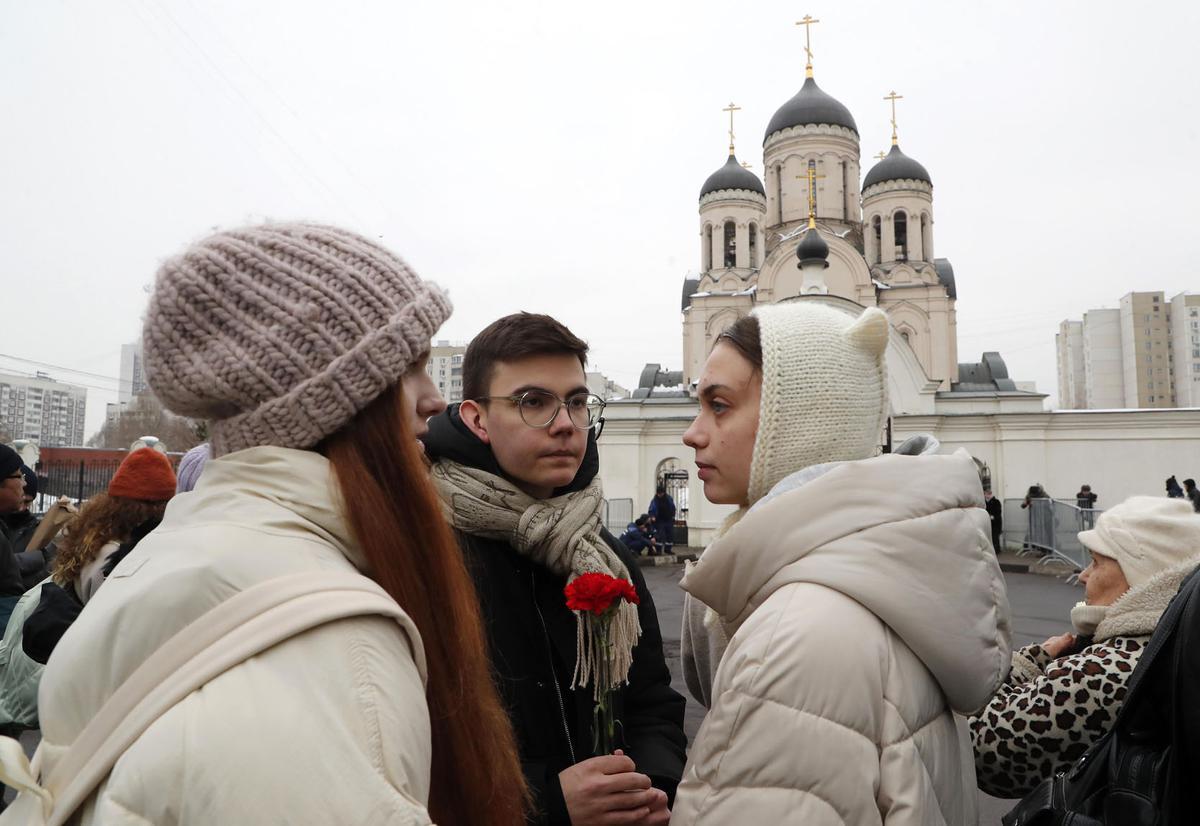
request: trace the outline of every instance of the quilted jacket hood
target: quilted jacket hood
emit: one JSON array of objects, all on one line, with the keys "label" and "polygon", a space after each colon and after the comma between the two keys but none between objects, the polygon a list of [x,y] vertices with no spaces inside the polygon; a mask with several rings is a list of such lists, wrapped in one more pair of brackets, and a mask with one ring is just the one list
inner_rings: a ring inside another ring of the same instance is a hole
[{"label": "quilted jacket hood", "polygon": [[938,683],[952,708],[966,714],[981,707],[1000,685],[1008,669],[1011,635],[1007,597],[989,536],[989,522],[975,465],[964,451],[951,455],[890,455],[836,465],[802,485],[779,493],[788,480],[711,545],[682,581],[683,588],[717,612],[731,634],[778,589],[790,583],[814,583],[839,591],[869,609],[913,651]]}]

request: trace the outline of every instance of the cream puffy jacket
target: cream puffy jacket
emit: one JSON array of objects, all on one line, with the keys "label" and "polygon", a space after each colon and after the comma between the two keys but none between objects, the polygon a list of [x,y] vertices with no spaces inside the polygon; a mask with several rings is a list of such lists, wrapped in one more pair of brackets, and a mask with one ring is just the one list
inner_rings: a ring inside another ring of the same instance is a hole
[{"label": "cream puffy jacket", "polygon": [[956,713],[967,714],[985,705],[1008,671],[1011,648],[1006,589],[989,539],[989,523],[974,462],[962,452],[954,455],[889,456],[828,466],[800,485],[790,476],[714,543],[683,580],[683,588],[714,610],[730,639],[715,676],[711,708],[696,738],[674,805],[671,824],[752,824],[964,826],[978,822],[972,749]]},{"label": "cream puffy jacket", "polygon": [[[416,629],[379,616],[340,620],[298,635],[231,669],[179,703],[136,740],[81,811],[80,825],[156,826],[230,824],[426,824],[431,751],[421,642]],[[184,625],[238,592],[266,579],[307,571],[353,572],[365,566],[338,511],[329,462],[314,452],[260,446],[210,461],[196,490],[172,499],[162,524],[119,564],[60,642],[46,667],[39,693],[45,767],[50,768],[104,702],[137,665]]]}]

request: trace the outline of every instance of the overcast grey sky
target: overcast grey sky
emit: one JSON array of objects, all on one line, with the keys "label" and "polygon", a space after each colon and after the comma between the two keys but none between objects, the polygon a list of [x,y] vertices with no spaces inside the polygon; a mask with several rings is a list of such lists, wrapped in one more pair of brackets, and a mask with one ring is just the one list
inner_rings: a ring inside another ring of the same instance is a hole
[{"label": "overcast grey sky", "polygon": [[702,182],[726,158],[725,104],[739,103],[738,154],[760,174],[762,133],[771,115],[803,82],[803,32],[793,21],[813,14],[816,80],[851,110],[861,130],[864,168],[890,138],[886,92],[898,90],[901,144],[934,178],[935,248],[956,266],[960,361],[977,360],[983,349],[1002,351],[1013,377],[1055,394],[1054,335],[1059,320],[1117,302],[1129,290],[1200,290],[1194,260],[1200,168],[1195,57],[1200,4],[1180,0],[1133,6],[1112,2],[753,2],[468,3],[128,0],[101,3],[9,0],[0,7],[0,271],[9,309],[0,332],[0,370],[46,369],[10,356],[89,372],[48,371],[57,378],[90,385],[88,433],[95,431],[115,394],[120,345],[135,339],[157,263],[210,230],[265,218],[327,220],[380,238],[425,276],[449,288],[457,310],[438,338],[467,339],[497,316],[520,309],[553,313],[591,342],[595,366],[630,387],[646,361],[681,366],[679,300],[682,278],[699,266],[697,195]]}]

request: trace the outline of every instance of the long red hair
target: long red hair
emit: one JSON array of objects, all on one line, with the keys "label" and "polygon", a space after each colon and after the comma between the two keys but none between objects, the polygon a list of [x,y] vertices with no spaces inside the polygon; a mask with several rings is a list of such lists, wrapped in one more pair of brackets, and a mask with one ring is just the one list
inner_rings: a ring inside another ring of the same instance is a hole
[{"label": "long red hair", "polygon": [[510,826],[523,825],[527,796],[513,731],[493,683],[477,596],[457,543],[443,515],[422,454],[403,410],[402,388],[398,382],[321,446],[333,466],[349,527],[365,555],[372,577],[399,603],[420,630],[428,664],[427,698],[432,726],[432,775],[429,810],[434,821],[443,824],[490,824]]}]

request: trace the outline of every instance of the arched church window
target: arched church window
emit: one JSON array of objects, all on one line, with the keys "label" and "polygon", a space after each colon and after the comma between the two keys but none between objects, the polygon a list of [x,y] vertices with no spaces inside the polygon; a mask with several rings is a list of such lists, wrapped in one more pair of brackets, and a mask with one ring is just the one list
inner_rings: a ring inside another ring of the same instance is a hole
[{"label": "arched church window", "polygon": [[849,191],[848,172],[848,167],[846,161],[840,162],[842,182],[842,202],[843,220],[849,221],[849,208],[848,199],[846,196]]},{"label": "arched church window", "polygon": [[881,251],[882,241],[882,232],[881,217],[877,215],[873,218],[874,256],[874,263],[877,264],[881,263],[882,257]]},{"label": "arched church window", "polygon": [[736,267],[736,230],[734,221],[726,221],[724,225],[724,241],[723,248],[724,266],[728,268]]},{"label": "arched church window", "polygon": [[907,243],[907,214],[902,210],[898,210],[893,217],[894,231],[895,256],[894,260],[899,261],[907,261],[908,244]]},{"label": "arched church window", "polygon": [[711,224],[706,224],[704,232],[704,242],[702,252],[702,270],[706,272],[712,268],[712,244],[713,228]]},{"label": "arched church window", "polygon": [[676,507],[676,522],[686,521],[689,508],[688,494],[689,490],[689,474],[684,463],[673,457],[664,460],[659,463],[655,472],[655,485],[664,487],[668,495],[674,500]]},{"label": "arched church window", "polygon": [[749,226],[749,235],[748,239],[749,253],[749,265],[751,268],[758,266],[758,235],[757,224],[752,222]]},{"label": "arched church window", "polygon": [[777,218],[776,223],[783,224],[783,207],[782,188],[783,170],[781,164],[777,164],[774,169],[774,174],[776,189]]}]

